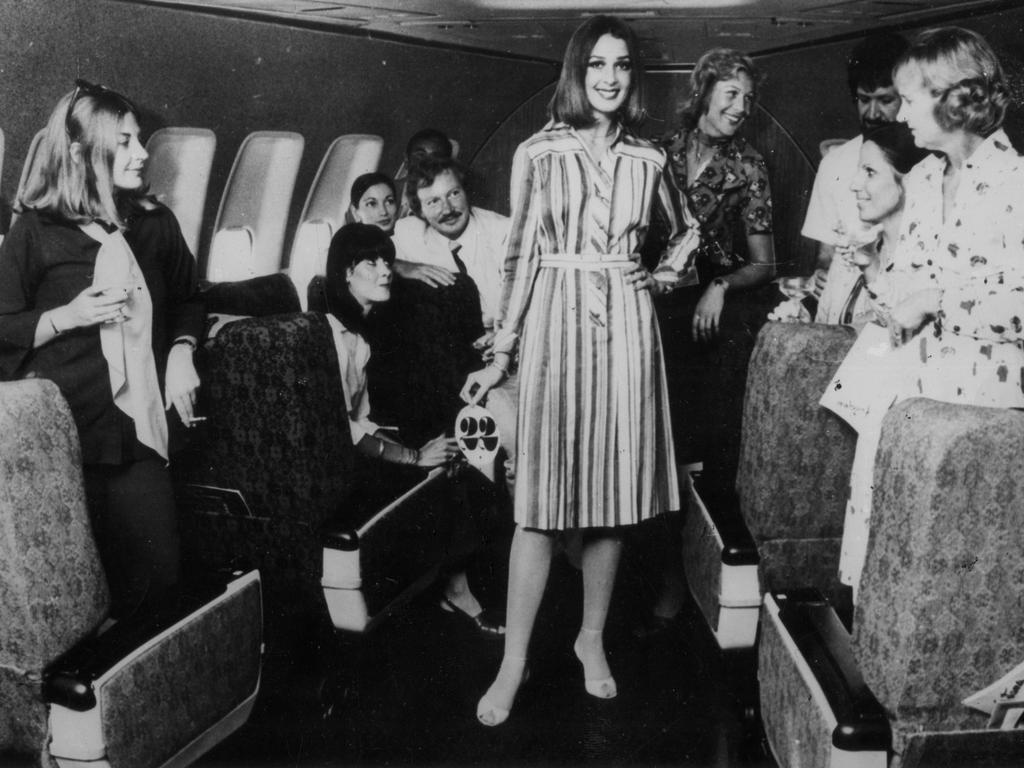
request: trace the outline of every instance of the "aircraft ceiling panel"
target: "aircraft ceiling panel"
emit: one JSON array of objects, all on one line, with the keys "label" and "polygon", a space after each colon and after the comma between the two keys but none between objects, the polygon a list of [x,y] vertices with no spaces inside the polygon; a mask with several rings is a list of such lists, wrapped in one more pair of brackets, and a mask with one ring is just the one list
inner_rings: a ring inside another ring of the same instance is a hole
[{"label": "aircraft ceiling panel", "polygon": [[641,37],[643,57],[654,65],[689,65],[700,52],[712,46],[734,47],[756,54],[780,48],[855,35],[867,29],[909,23],[927,23],[928,19],[1006,6],[1003,0],[454,0],[204,0],[122,0],[128,2],[243,15],[285,23],[311,23],[341,29],[350,28],[438,44],[558,61],[572,31],[584,17],[601,12],[617,13],[630,21]]}]

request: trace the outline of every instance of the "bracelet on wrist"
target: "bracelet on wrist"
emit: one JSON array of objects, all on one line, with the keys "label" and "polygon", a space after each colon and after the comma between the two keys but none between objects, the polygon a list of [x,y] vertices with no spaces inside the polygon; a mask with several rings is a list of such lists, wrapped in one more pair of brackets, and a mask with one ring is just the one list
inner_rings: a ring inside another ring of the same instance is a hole
[{"label": "bracelet on wrist", "polygon": [[709,285],[722,288],[723,292],[727,292],[730,286],[728,281],[721,277],[715,277]]},{"label": "bracelet on wrist", "polygon": [[186,345],[190,347],[193,352],[195,352],[197,348],[197,344],[192,338],[186,337],[181,337],[173,340],[172,346],[182,345]]}]

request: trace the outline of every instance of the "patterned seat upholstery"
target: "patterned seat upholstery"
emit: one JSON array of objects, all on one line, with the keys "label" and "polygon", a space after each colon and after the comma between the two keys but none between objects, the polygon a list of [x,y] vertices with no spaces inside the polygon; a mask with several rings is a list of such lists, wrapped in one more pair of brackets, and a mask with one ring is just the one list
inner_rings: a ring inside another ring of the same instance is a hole
[{"label": "patterned seat upholstery", "polygon": [[751,647],[755,641],[762,592],[766,589],[797,586],[815,586],[831,594],[838,591],[838,556],[855,434],[843,421],[818,405],[819,398],[855,338],[852,328],[792,323],[767,323],[759,333],[748,368],[739,463],[735,476],[702,471],[695,482],[687,484],[689,504],[683,531],[683,559],[690,590],[721,647]]},{"label": "patterned seat upholstery", "polygon": [[0,384],[0,753],[7,749],[39,752],[45,742],[47,710],[40,696],[41,670],[62,652],[95,629],[105,617],[109,604],[107,588],[85,509],[79,445],[68,407],[55,384],[41,380]]},{"label": "patterned seat upholstery", "polygon": [[986,728],[987,716],[960,703],[967,696],[991,684],[1024,661],[1024,604],[1019,593],[1024,571],[1024,529],[1019,518],[1024,491],[1024,413],[997,409],[957,406],[917,398],[894,409],[885,422],[876,465],[877,481],[868,553],[854,625],[853,651],[866,681],[893,720],[895,766],[934,765],[940,759],[949,765],[964,765],[993,750],[999,765],[1024,764],[1024,732],[986,733],[962,738],[962,733]]},{"label": "patterned seat upholstery", "polygon": [[[1024,568],[1024,532],[1018,514],[1024,487],[1024,414],[1003,410],[952,405],[916,398],[898,405],[886,417],[876,461],[876,481],[868,553],[851,637],[834,619],[816,622],[833,626],[831,641],[820,646],[808,643],[809,623],[786,622],[787,603],[797,602],[793,595],[767,595],[759,664],[763,717],[768,738],[780,766],[886,765],[892,768],[983,765],[1004,766],[1024,764],[1024,731],[987,729],[988,715],[963,705],[962,700],[999,680],[1024,661],[1024,610],[1018,588]],[[846,666],[843,695],[837,692],[837,669]],[[888,729],[880,752],[878,716]],[[842,742],[853,750],[840,757],[835,748]],[[821,616],[825,610],[811,605],[804,614]],[[848,734],[863,730],[860,746]],[[851,698],[868,704],[864,709],[850,706]]]},{"label": "patterned seat upholstery", "polygon": [[740,510],[756,543],[761,560],[761,580],[765,589],[814,586],[831,593],[837,586],[838,558],[856,434],[840,419],[817,403],[856,337],[852,327],[791,323],[768,323],[759,336],[750,365],[744,412],[740,464],[736,484]]},{"label": "patterned seat upholstery", "polygon": [[268,625],[288,620],[291,606],[297,610],[320,604],[321,530],[344,504],[349,491],[354,458],[344,397],[329,325],[322,315],[294,313],[239,320],[227,325],[202,349],[198,361],[202,383],[197,410],[207,417],[187,454],[177,463],[176,476],[187,483],[183,490],[183,542],[188,556],[207,566],[244,565],[259,568],[264,576]]},{"label": "patterned seat upholstery", "polygon": [[[198,409],[207,418],[175,473],[183,487],[183,542],[189,557],[207,566],[240,565],[260,568],[265,585],[268,634],[286,643],[298,617],[313,619],[324,614],[322,585],[355,591],[346,602],[358,614],[345,620],[344,627],[361,630],[393,603],[432,579],[444,557],[452,525],[440,474],[408,503],[392,509],[389,503],[423,478],[423,471],[411,469],[369,489],[355,479],[365,477],[365,467],[357,468],[332,332],[325,315],[316,313],[295,313],[237,320],[225,326],[202,349],[199,360],[202,385]],[[343,576],[326,576],[325,557],[335,549],[347,552]]]},{"label": "patterned seat upholstery", "polygon": [[255,699],[260,677],[262,637],[259,576],[255,573],[190,586],[153,612],[105,625],[109,596],[85,506],[77,432],[68,407],[55,384],[42,379],[0,384],[0,763],[6,764],[5,754],[33,755],[42,765],[78,766],[89,764],[128,768],[184,765],[201,755],[245,722]]}]

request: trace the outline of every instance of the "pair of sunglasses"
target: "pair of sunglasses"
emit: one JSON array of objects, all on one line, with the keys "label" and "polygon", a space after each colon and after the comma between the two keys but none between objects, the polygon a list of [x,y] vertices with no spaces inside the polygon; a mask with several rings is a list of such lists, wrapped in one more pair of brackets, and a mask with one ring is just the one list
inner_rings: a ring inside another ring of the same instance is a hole
[{"label": "pair of sunglasses", "polygon": [[78,100],[87,95],[97,97],[115,92],[103,85],[91,83],[83,79],[75,79],[75,89],[69,102],[65,118],[65,126],[66,132],[69,138],[73,138],[72,125],[72,118],[73,110]]}]

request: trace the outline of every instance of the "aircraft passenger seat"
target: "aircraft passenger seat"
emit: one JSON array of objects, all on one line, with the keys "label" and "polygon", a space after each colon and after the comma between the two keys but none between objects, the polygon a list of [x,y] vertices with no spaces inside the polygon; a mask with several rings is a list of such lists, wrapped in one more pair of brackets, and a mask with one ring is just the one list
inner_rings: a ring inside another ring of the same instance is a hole
[{"label": "aircraft passenger seat", "polygon": [[1024,415],[1018,411],[949,404],[918,398],[902,402],[886,415],[875,465],[876,480],[867,558],[850,635],[821,596],[785,591],[766,595],[758,659],[762,716],[769,743],[781,768],[850,766],[908,768],[943,766],[1007,766],[1024,764],[1024,731],[1017,726],[1024,704],[1021,682],[1024,678],[1024,607],[1020,587],[1024,566],[1024,530],[1020,516],[1024,487]]},{"label": "aircraft passenger seat", "polygon": [[212,164],[217,142],[215,134],[210,129],[193,127],[164,127],[153,132],[146,145],[149,157],[146,163],[146,176],[150,192],[159,201],[171,209],[178,221],[183,236],[192,254],[198,256],[199,241]]},{"label": "aircraft passenger seat", "polygon": [[326,151],[306,199],[293,242],[287,270],[296,287],[303,311],[307,310],[307,294],[310,282],[316,276],[325,273],[328,248],[334,233],[346,222],[352,184],[358,176],[375,171],[378,167],[383,147],[383,139],[377,135],[352,134],[337,137]]},{"label": "aircraft passenger seat", "polygon": [[304,139],[300,134],[292,132],[258,131],[248,135],[239,148],[222,196],[206,266],[205,277],[212,282],[243,280],[279,271],[282,265],[284,237],[296,178],[304,148]]},{"label": "aircraft passenger seat", "polygon": [[689,484],[689,513],[685,516],[683,544],[687,578],[695,599],[722,648],[753,646],[763,590],[814,586],[831,596],[839,591],[838,558],[856,434],[838,417],[817,403],[856,336],[851,327],[769,322],[761,329],[749,364],[743,418],[739,467],[734,485],[715,487],[695,475]]},{"label": "aircraft passenger seat", "polygon": [[17,755],[31,757],[36,764],[67,767],[150,768],[188,765],[247,720],[259,687],[262,660],[261,587],[258,572],[191,584],[154,613],[108,622],[109,594],[86,508],[77,431],[68,406],[55,384],[42,378],[0,384],[0,764]]},{"label": "aircraft passenger seat", "polygon": [[[208,419],[196,430],[190,454],[177,464],[176,479],[182,484],[183,544],[193,560],[208,565],[244,564],[259,567],[265,579],[268,632],[286,646],[297,623],[322,618],[325,598],[334,627],[361,632],[434,580],[446,557],[457,519],[450,512],[445,475],[410,468],[403,482],[353,492],[359,475],[332,332],[324,314],[292,313],[239,319],[225,325],[198,351],[197,364],[203,384],[196,409]],[[285,283],[294,297],[291,281],[283,273],[272,277]],[[405,492],[425,480],[410,497]]]}]

